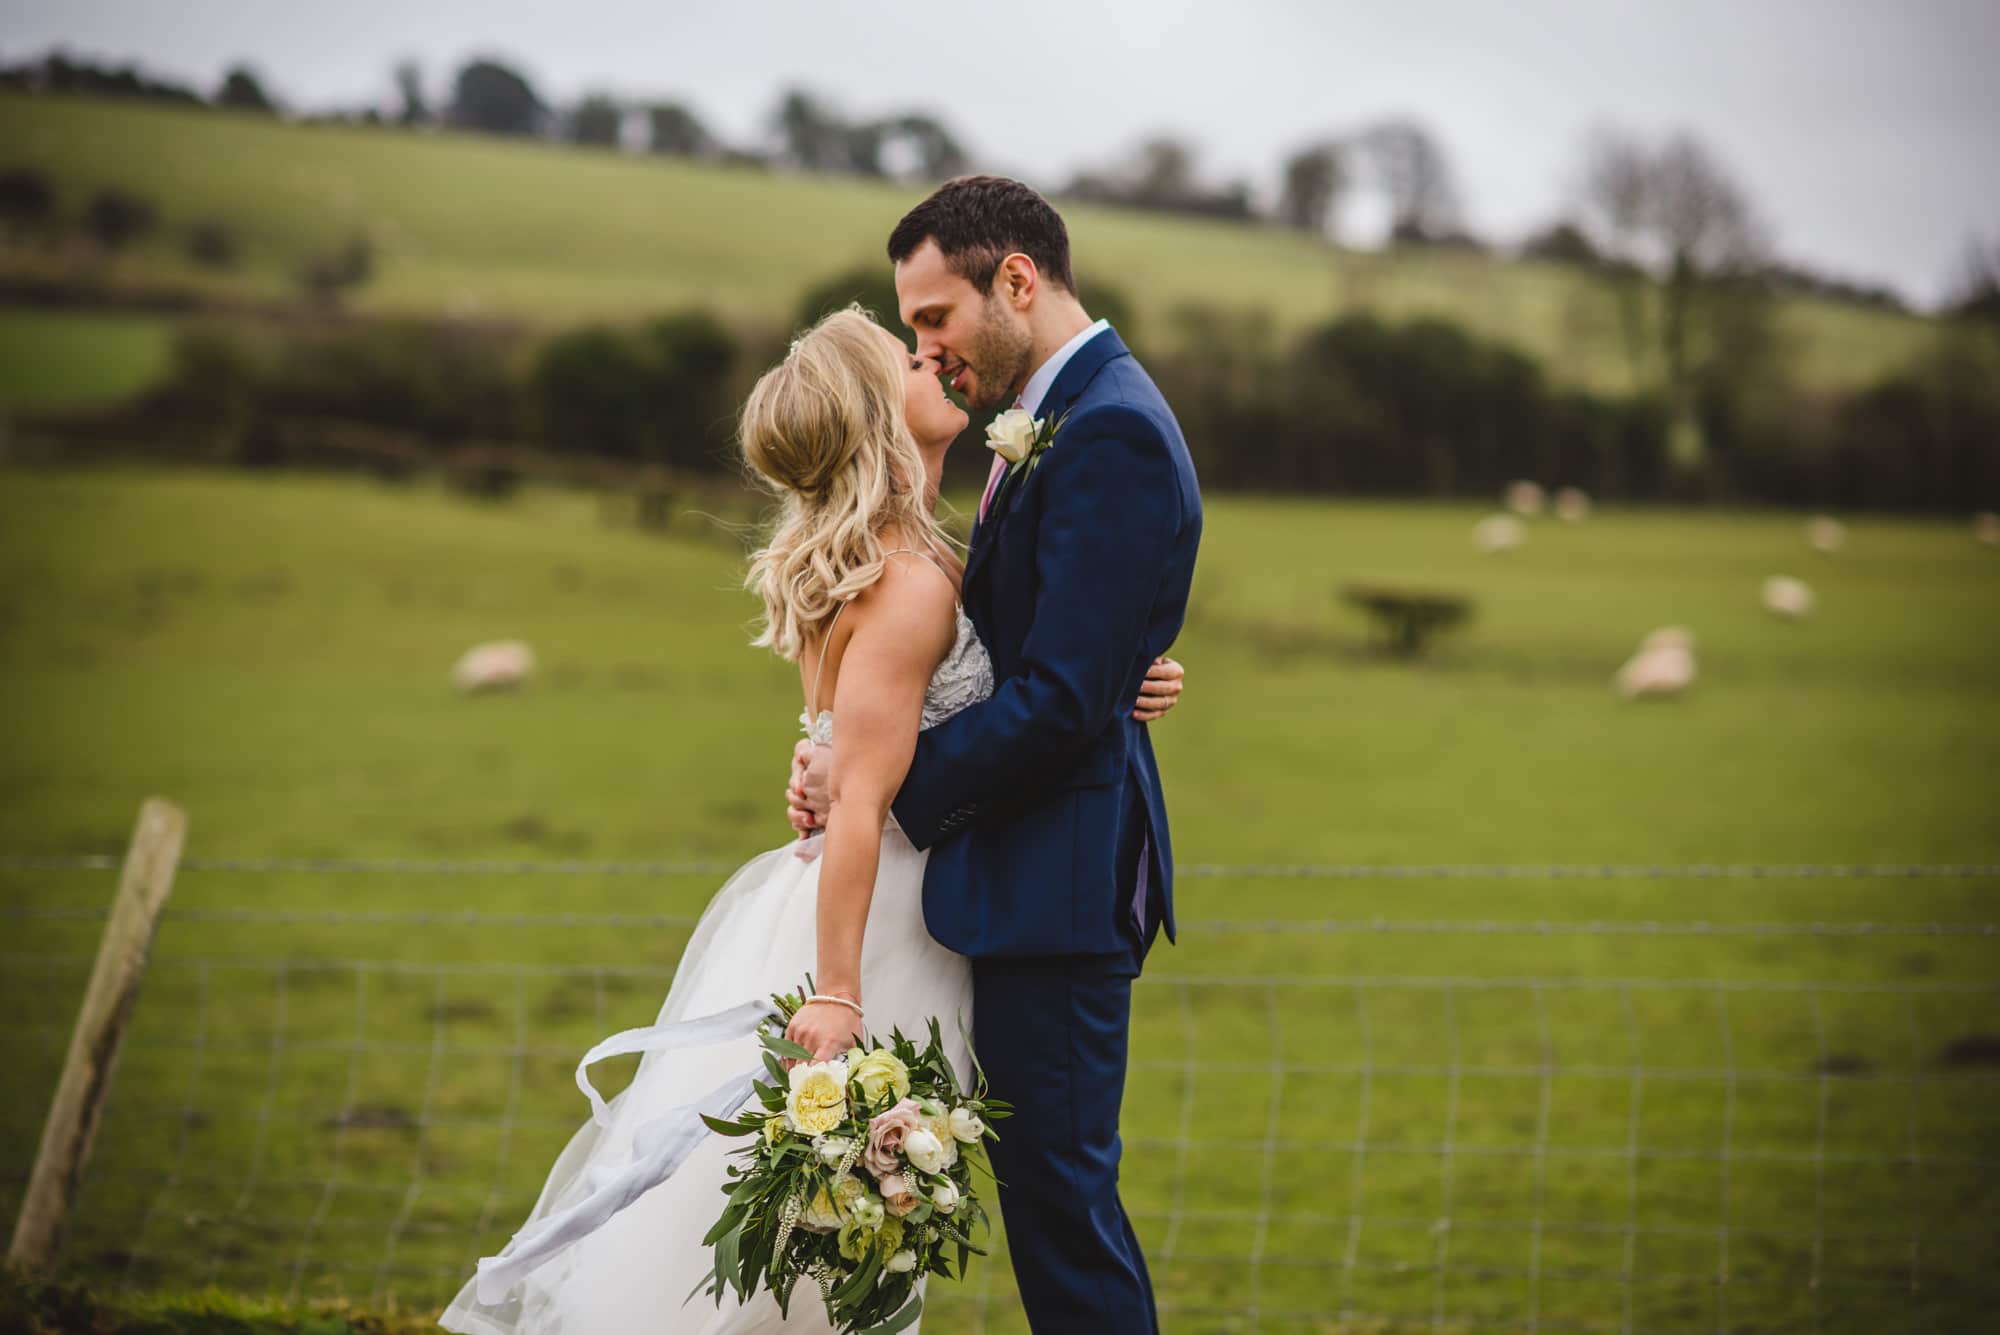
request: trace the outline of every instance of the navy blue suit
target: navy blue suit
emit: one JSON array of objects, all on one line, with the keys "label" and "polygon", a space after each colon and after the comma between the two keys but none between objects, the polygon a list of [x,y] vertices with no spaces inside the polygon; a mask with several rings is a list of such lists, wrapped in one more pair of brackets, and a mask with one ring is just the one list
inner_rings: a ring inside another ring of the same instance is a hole
[{"label": "navy blue suit", "polygon": [[925,921],[935,939],[974,960],[976,1049],[996,1095],[1016,1105],[992,1152],[1022,1301],[1035,1331],[1151,1331],[1157,1324],[1145,1262],[1117,1195],[1118,1119],[1125,1074],[1131,981],[1158,930],[1174,937],[1171,846],[1158,771],[1147,728],[1129,717],[1148,666],[1175,641],[1183,622],[1203,519],[1197,481],[1182,433],[1156,386],[1111,329],[1082,345],[1058,374],[1036,415],[1062,425],[1036,467],[1004,480],[975,532],[964,581],[964,602],[995,662],[996,694],[922,734],[893,814],[914,845],[931,850],[924,888]]}]

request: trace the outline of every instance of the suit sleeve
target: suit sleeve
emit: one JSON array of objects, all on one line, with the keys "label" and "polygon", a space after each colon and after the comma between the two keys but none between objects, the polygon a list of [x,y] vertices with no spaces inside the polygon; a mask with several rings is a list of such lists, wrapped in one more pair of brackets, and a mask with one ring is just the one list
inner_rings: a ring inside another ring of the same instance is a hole
[{"label": "suit sleeve", "polygon": [[1029,791],[1062,780],[1084,751],[1130,707],[1128,680],[1139,656],[1162,575],[1181,526],[1181,503],[1175,466],[1159,430],[1130,407],[1110,406],[1075,416],[1037,466],[1042,505],[1035,559],[1038,593],[1018,675],[1000,682],[993,697],[922,733],[907,777],[892,807],[897,823],[916,846],[925,849],[967,822],[978,804],[999,794]]}]

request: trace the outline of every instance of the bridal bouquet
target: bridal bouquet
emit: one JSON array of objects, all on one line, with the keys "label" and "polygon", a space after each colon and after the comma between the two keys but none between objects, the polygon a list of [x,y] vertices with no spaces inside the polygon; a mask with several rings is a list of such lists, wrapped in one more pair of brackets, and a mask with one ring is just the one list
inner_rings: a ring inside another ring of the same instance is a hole
[{"label": "bridal bouquet", "polygon": [[971,1253],[985,1254],[971,1236],[988,1219],[973,1190],[971,1152],[996,1135],[987,1124],[1008,1115],[1007,1104],[985,1097],[983,1075],[971,1092],[960,1090],[933,1018],[922,1050],[899,1032],[822,1063],[783,1035],[803,996],[773,997],[778,1013],[759,1030],[769,1081],[754,1084],[755,1098],[732,1121],[703,1117],[717,1134],[752,1137],[729,1170],[726,1207],[704,1241],[715,1250],[713,1272],[699,1290],[721,1299],[726,1290],[746,1301],[762,1282],[785,1312],[801,1277],[816,1287],[834,1325],[844,1332],[904,1331],[922,1313],[916,1282],[926,1272],[944,1275],[962,1277]]}]

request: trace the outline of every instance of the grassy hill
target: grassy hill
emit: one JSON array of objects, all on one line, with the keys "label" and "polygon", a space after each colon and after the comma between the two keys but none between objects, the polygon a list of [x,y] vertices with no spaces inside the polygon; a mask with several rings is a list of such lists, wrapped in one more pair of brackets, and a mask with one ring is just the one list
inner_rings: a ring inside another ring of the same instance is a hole
[{"label": "grassy hill", "polygon": [[[290,300],[300,266],[365,232],[377,254],[376,274],[354,301],[360,310],[476,313],[550,323],[647,313],[692,302],[785,318],[808,283],[850,265],[881,263],[882,238],[920,192],[913,188],[618,155],[609,151],[385,129],[292,126],[248,115],[17,94],[0,97],[0,166],[38,166],[58,183],[61,207],[73,215],[94,190],[113,185],[156,200],[164,228],[96,276],[114,284],[185,287],[244,300]],[[1118,284],[1134,302],[1143,332],[1164,330],[1169,312],[1186,303],[1263,308],[1283,331],[1364,307],[1395,319],[1434,314],[1525,348],[1571,383],[1617,390],[1627,379],[1606,296],[1584,276],[1562,267],[1447,253],[1364,253],[1335,249],[1284,231],[1078,207],[1068,209],[1086,298],[1093,278]],[[1820,299],[1787,301],[1781,327],[1805,383],[1835,387],[1871,378],[1902,363],[1925,339],[1926,321]],[[200,268],[182,253],[186,229],[199,220],[218,220],[239,236],[243,254],[233,273]],[[0,247],[0,278],[92,272],[87,256],[16,244]]]}]

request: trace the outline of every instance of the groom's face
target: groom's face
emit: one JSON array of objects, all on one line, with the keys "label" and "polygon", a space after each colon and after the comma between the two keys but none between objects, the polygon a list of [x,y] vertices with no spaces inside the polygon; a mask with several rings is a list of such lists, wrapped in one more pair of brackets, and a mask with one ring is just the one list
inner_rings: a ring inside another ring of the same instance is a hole
[{"label": "groom's face", "polygon": [[987,293],[951,269],[934,241],[928,241],[895,266],[901,320],[917,334],[917,355],[935,360],[940,380],[976,410],[990,410],[1010,403],[1024,386],[1031,371],[1032,336],[1025,313],[1009,300],[997,281]]}]

